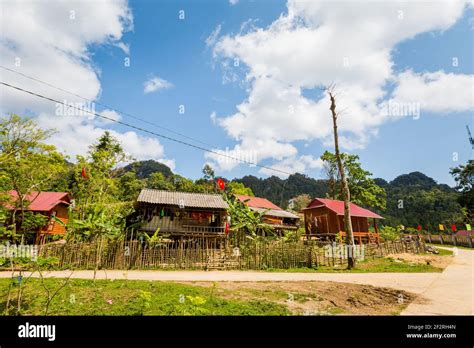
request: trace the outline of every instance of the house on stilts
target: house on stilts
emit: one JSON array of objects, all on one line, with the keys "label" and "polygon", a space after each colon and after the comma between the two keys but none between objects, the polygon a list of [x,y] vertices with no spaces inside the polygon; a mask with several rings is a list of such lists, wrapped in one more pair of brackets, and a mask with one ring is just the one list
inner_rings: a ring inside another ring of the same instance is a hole
[{"label": "house on stilts", "polygon": [[298,230],[300,217],[281,208],[265,198],[235,194],[235,197],[241,202],[247,205],[251,210],[263,213],[263,222],[269,226],[273,230],[275,234],[280,235],[285,231],[294,231]]},{"label": "house on stilts", "polygon": [[[344,202],[339,200],[316,198],[309,203],[307,207],[303,209],[305,225],[306,238],[310,239],[315,238],[322,240],[335,240],[338,234],[345,239],[346,235],[344,228]],[[361,207],[353,203],[350,203],[350,212],[354,238],[355,242],[359,244],[368,243],[379,243],[380,239],[377,223],[377,219],[384,219],[381,216],[367,209]]]},{"label": "house on stilts", "polygon": [[136,203],[136,212],[140,225],[137,230],[150,234],[154,234],[158,230],[172,239],[176,239],[190,237],[225,237],[227,231],[229,227],[227,219],[227,213],[228,205],[220,194],[189,193],[187,192],[165,191],[152,189],[143,189],[140,193]]}]

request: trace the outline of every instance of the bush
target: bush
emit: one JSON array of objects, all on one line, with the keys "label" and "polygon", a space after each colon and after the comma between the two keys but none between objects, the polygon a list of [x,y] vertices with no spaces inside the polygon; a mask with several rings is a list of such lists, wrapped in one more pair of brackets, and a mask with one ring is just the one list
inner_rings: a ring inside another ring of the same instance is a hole
[{"label": "bush", "polygon": [[396,228],[388,226],[383,226],[380,232],[380,236],[383,241],[392,241],[398,239],[400,236],[400,232],[398,228]]}]

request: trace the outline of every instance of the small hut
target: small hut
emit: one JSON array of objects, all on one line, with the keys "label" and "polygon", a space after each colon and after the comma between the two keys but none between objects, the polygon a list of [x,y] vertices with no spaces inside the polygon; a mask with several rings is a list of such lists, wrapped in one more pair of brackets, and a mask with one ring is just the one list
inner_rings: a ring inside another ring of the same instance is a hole
[{"label": "small hut", "polygon": [[221,195],[217,194],[190,193],[186,192],[166,191],[150,189],[144,189],[140,192],[137,202],[136,211],[140,219],[140,225],[139,230],[153,235],[159,228],[161,233],[167,234],[171,237],[191,237],[195,236],[206,237],[225,237],[226,229],[228,204],[224,200]]},{"label": "small hut", "polygon": [[263,221],[267,224],[271,226],[274,231],[278,234],[285,230],[297,230],[298,228],[299,216],[284,210],[283,209],[264,198],[242,195],[234,195],[237,199],[248,206],[252,210],[259,212],[264,212]]},{"label": "small hut", "polygon": [[[44,243],[54,235],[63,235],[67,232],[65,226],[68,222],[69,218],[68,207],[71,202],[71,198],[68,192],[37,192],[35,191],[25,196],[26,206],[25,211],[43,215],[47,217],[47,221],[45,225],[40,227],[36,230],[35,240],[35,244],[40,244]],[[18,195],[16,191],[9,191],[10,201],[14,202],[18,199]],[[12,204],[5,207],[10,210],[14,209]],[[17,215],[19,209],[17,207]]]},{"label": "small hut", "polygon": [[[315,237],[324,240],[335,240],[336,236],[339,232],[344,239],[347,233],[344,230],[344,202],[339,200],[333,200],[320,198],[316,198],[310,202],[308,206],[303,211],[304,215],[305,227],[307,238]],[[379,236],[377,224],[377,219],[384,219],[381,216],[367,209],[365,209],[353,203],[350,203],[350,212],[354,238],[359,244],[379,242]],[[369,231],[370,223],[369,219],[372,219],[373,231]]]}]

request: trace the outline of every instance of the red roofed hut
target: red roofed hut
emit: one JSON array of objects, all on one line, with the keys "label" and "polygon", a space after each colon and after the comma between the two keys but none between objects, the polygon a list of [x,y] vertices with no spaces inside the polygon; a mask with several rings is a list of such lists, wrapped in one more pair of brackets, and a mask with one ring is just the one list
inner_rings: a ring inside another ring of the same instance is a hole
[{"label": "red roofed hut", "polygon": [[[28,201],[26,211],[37,213],[47,216],[48,220],[47,224],[40,228],[36,231],[35,242],[37,244],[44,243],[48,236],[65,234],[66,230],[65,226],[56,220],[59,220],[66,224],[69,216],[68,211],[68,207],[71,201],[69,193],[65,192],[33,192],[25,197],[25,200]],[[16,191],[10,191],[9,193],[12,201],[16,201],[18,196]],[[6,208],[13,209],[11,205]]]},{"label": "red roofed hut", "polygon": [[281,232],[283,230],[297,230],[298,228],[299,216],[284,210],[270,201],[264,198],[251,196],[241,195],[235,195],[236,198],[247,205],[251,209],[258,212],[265,212],[263,217],[263,221],[269,225],[277,232]]},{"label": "red roofed hut", "polygon": [[[342,237],[345,238],[346,234],[344,230],[344,202],[339,200],[333,200],[320,198],[316,198],[310,202],[308,206],[303,210],[305,223],[306,234],[308,238],[315,237],[325,240],[334,240],[337,233],[341,233]],[[350,211],[353,230],[354,238],[359,244],[379,242],[379,235],[376,220],[384,218],[367,209],[360,207],[354,203],[350,203]],[[374,232],[369,232],[369,219],[373,219]]]}]

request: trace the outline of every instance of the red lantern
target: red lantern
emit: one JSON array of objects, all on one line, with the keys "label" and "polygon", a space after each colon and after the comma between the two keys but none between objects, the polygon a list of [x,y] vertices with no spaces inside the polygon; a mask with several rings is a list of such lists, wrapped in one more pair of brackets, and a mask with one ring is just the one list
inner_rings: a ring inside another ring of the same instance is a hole
[{"label": "red lantern", "polygon": [[227,235],[229,234],[230,226],[228,222],[226,222],[225,227],[225,234]]},{"label": "red lantern", "polygon": [[457,228],[455,224],[452,224],[451,227],[452,231],[455,232],[457,231]]},{"label": "red lantern", "polygon": [[420,231],[422,230],[422,226],[419,224],[418,223],[417,230]]},{"label": "red lantern", "polygon": [[83,167],[81,173],[82,178],[87,179],[87,176],[86,169],[87,168]]},{"label": "red lantern", "polygon": [[224,190],[225,188],[225,183],[223,179],[219,178],[217,181],[217,185],[220,190]]}]

